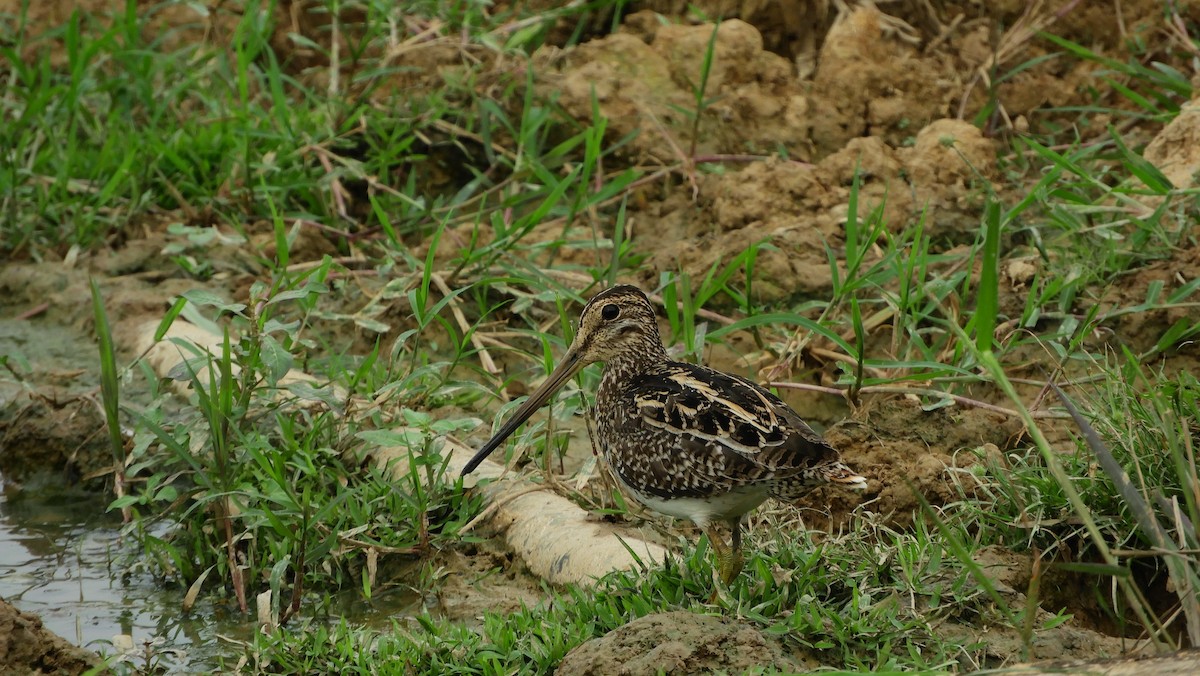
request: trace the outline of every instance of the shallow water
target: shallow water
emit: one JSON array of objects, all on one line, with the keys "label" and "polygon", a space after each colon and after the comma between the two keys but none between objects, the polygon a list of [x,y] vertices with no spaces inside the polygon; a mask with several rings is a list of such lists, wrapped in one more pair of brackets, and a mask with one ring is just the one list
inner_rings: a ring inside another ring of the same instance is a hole
[{"label": "shallow water", "polygon": [[[136,545],[122,542],[120,514],[106,512],[111,497],[67,486],[66,478],[49,471],[18,486],[0,477],[0,596],[21,610],[39,615],[47,628],[71,642],[102,653],[112,654],[111,640],[118,634],[132,635],[137,646],[152,640],[164,666],[204,662],[218,653],[216,613],[208,612],[182,617],[179,609],[184,590],[164,588],[147,574],[126,574],[128,558],[122,553]],[[0,320],[0,353],[12,358],[17,372],[49,380],[69,391],[86,391],[95,385],[96,347],[70,327],[39,321]],[[0,406],[19,406],[25,391],[37,391],[37,384],[0,377]],[[227,621],[221,633],[248,634],[253,624]],[[187,652],[174,654],[172,648]]]},{"label": "shallow water", "polygon": [[[148,573],[130,573],[125,548],[136,548],[136,543],[122,539],[119,513],[106,513],[109,498],[76,489],[65,489],[45,479],[0,494],[0,596],[21,610],[39,615],[47,628],[74,643],[109,656],[114,653],[111,642],[117,634],[131,635],[140,650],[148,640],[158,665],[174,670],[197,671],[235,663],[244,648],[225,639],[250,642],[257,627],[253,614],[245,618],[237,611],[235,603],[218,592],[202,593],[194,611],[185,615],[180,610],[185,589],[161,586]],[[394,619],[420,611],[420,596],[400,584],[379,590],[368,603],[356,589],[332,595],[329,616],[316,620],[334,622],[343,617],[354,624],[384,628]],[[293,629],[312,619],[301,614]],[[218,583],[210,577],[205,588]],[[145,664],[140,656],[134,664]]]},{"label": "shallow water", "polygon": [[[221,651],[216,642],[217,618],[196,613],[185,618],[179,611],[183,591],[162,588],[146,574],[125,575],[121,557],[120,515],[106,513],[107,498],[74,489],[62,489],[42,480],[42,486],[27,485],[19,491],[7,490],[0,500],[0,595],[19,609],[39,615],[46,627],[70,641],[101,653],[112,654],[111,640],[118,634],[131,635],[137,647],[151,640],[155,651],[167,663],[206,663]],[[224,621],[221,633],[245,634],[254,627],[249,623]]]},{"label": "shallow water", "polygon": [[[180,611],[186,588],[161,585],[151,574],[135,570],[138,543],[121,537],[120,513],[106,511],[113,496],[67,487],[64,477],[49,472],[18,487],[0,479],[0,596],[21,610],[39,615],[46,627],[69,641],[98,652],[111,655],[114,635],[130,635],[139,650],[149,641],[157,664],[173,671],[198,671],[235,663],[245,647],[225,639],[241,642],[251,641],[258,626],[253,612],[243,616],[214,573],[208,577],[191,614]],[[95,389],[95,346],[70,327],[35,321],[0,320],[0,355],[10,356],[21,373],[50,377],[70,391]],[[310,589],[300,614],[288,628],[293,630],[314,619],[306,612],[318,595],[329,610],[315,621],[334,622],[343,617],[353,624],[385,628],[393,618],[407,616],[421,610],[421,597],[402,584],[382,582],[370,602],[363,599],[359,588],[333,593]],[[18,382],[0,373],[0,407],[11,405],[34,384]],[[137,398],[137,382],[123,384],[122,396]],[[153,526],[157,535],[164,536],[168,525]],[[141,657],[134,664],[145,666]]]}]

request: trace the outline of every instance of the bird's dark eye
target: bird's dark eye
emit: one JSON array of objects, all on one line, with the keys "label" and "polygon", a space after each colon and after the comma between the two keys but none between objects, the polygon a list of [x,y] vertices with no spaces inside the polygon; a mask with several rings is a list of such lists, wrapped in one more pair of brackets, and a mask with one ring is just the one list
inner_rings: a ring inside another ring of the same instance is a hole
[{"label": "bird's dark eye", "polygon": [[619,307],[615,304],[607,304],[602,308],[601,313],[603,319],[608,320],[616,319],[620,313]]}]

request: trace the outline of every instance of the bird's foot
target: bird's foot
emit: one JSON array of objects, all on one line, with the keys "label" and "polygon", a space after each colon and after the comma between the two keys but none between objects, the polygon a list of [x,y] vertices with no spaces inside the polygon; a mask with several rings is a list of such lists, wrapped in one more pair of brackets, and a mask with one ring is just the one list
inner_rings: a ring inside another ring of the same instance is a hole
[{"label": "bird's foot", "polygon": [[744,559],[740,551],[732,551],[722,548],[714,553],[717,564],[713,581],[713,591],[708,600],[708,604],[724,605],[724,601],[733,583],[741,573],[744,565]]},{"label": "bird's foot", "polygon": [[738,578],[744,566],[744,560],[741,551],[730,551],[721,565],[721,582],[728,587]]}]

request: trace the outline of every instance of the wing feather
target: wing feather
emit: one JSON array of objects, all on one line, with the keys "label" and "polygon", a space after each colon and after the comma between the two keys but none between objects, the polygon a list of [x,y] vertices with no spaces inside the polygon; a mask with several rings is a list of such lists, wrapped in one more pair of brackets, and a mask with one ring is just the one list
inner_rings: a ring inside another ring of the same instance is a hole
[{"label": "wing feather", "polygon": [[633,397],[643,420],[649,425],[667,430],[682,437],[718,445],[737,458],[729,458],[731,465],[747,461],[761,472],[783,475],[837,459],[837,452],[814,431],[784,402],[764,388],[746,379],[696,365],[673,363],[665,372],[641,379]]}]

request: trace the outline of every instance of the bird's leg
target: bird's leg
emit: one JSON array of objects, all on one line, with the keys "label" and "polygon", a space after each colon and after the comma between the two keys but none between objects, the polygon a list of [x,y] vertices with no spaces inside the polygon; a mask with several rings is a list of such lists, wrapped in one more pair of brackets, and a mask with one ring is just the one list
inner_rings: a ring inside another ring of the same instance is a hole
[{"label": "bird's leg", "polygon": [[722,571],[722,580],[725,585],[730,585],[738,576],[742,570],[744,565],[744,559],[742,554],[741,529],[741,517],[735,517],[729,520],[729,524],[732,532],[730,549],[728,557],[728,567]]},{"label": "bird's leg", "polygon": [[702,526],[703,532],[707,535],[716,560],[719,566],[723,568],[724,565],[729,556],[729,552],[725,544],[716,527],[712,524],[707,524]]},{"label": "bird's leg", "polygon": [[[708,600],[710,604],[717,602],[722,587],[727,587],[740,571],[741,567],[741,559],[740,552],[731,551],[725,544],[717,528],[712,524],[705,524],[702,528],[709,540],[714,556],[716,577],[719,581]],[[740,534],[735,530],[734,541],[740,547]]]}]

